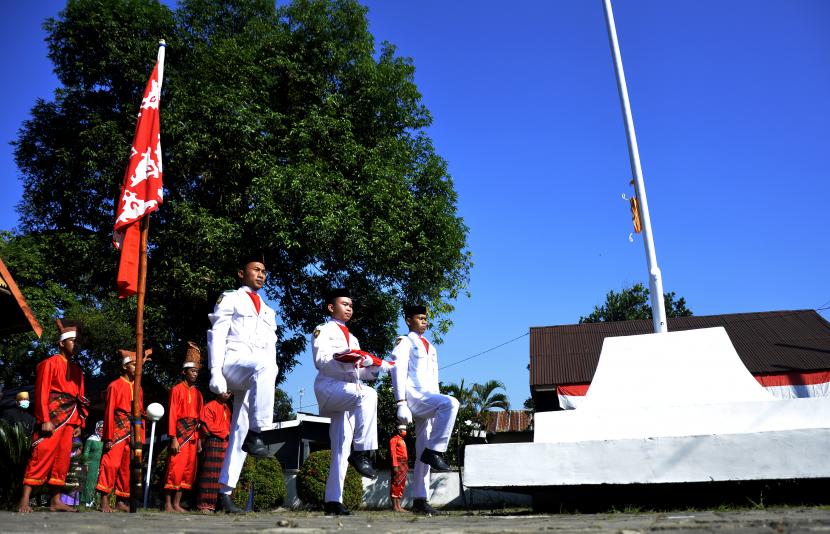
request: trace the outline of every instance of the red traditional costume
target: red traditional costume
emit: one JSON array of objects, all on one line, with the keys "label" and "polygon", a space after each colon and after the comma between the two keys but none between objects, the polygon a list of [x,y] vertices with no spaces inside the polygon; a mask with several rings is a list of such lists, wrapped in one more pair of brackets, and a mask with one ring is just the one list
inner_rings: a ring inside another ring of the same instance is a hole
[{"label": "red traditional costume", "polygon": [[200,417],[201,422],[200,431],[203,438],[203,455],[199,481],[199,492],[196,506],[200,509],[214,510],[219,490],[219,476],[227,449],[231,423],[231,411],[227,403],[213,400],[203,406]]},{"label": "red traditional costume", "polygon": [[176,439],[180,447],[178,453],[173,454],[172,448],[169,456],[165,489],[174,491],[191,489],[196,476],[197,458],[199,417],[203,406],[203,396],[195,386],[189,386],[184,380],[171,389],[169,399],[169,411],[168,434],[171,439]]},{"label": "red traditional costume", "polygon": [[[111,441],[112,447],[105,451],[102,458],[96,490],[109,495],[115,487],[116,497],[130,498],[130,451],[131,417],[133,401],[134,383],[123,375],[109,384],[106,393],[106,400],[102,440],[106,443]],[[125,364],[135,359],[135,354],[123,351]],[[140,404],[143,408],[143,394],[140,389],[139,396]],[[144,441],[143,427],[141,427],[139,436],[142,442]]]},{"label": "red traditional costume", "polygon": [[392,466],[392,478],[390,488],[390,496],[394,499],[401,499],[405,488],[408,469],[408,455],[406,443],[401,435],[395,434],[390,440],[390,455]]},{"label": "red traditional costume", "polygon": [[[64,486],[70,462],[73,434],[76,428],[84,424],[88,402],[84,397],[84,382],[83,373],[79,365],[68,361],[64,354],[56,354],[42,361],[36,368],[36,380],[34,394],[34,413],[36,425],[32,440],[32,452],[24,475],[23,484],[31,486],[39,486],[46,483],[56,486]],[[41,424],[51,422],[56,428],[51,434],[44,434],[41,430]]]}]

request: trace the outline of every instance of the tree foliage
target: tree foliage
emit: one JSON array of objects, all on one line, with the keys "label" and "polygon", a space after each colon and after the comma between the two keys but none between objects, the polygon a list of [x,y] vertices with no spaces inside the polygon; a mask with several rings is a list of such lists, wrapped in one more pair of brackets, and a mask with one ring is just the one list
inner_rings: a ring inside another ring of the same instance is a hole
[{"label": "tree foliage", "polygon": [[[321,297],[331,286],[349,286],[359,312],[350,326],[367,350],[383,351],[393,336],[402,302],[418,299],[430,303],[438,334],[447,331],[452,304],[465,290],[471,265],[466,243],[467,228],[456,214],[456,194],[444,160],[437,155],[425,130],[432,121],[414,82],[414,61],[399,56],[389,42],[376,47],[363,8],[354,0],[298,0],[277,8],[271,0],[182,0],[174,11],[154,0],[70,0],[61,14],[47,21],[49,55],[61,84],[51,101],[37,100],[15,143],[15,157],[23,179],[20,233],[4,238],[0,252],[41,320],[58,314],[72,316],[87,325],[86,357],[94,370],[133,338],[134,299],[117,300],[114,289],[117,256],[111,244],[114,207],[128,157],[142,91],[155,59],[158,38],[168,41],[161,107],[165,202],[151,220],[145,337],[154,347],[155,370],[162,376],[175,376],[188,339],[203,343],[207,315],[220,291],[234,287],[237,257],[247,250],[264,251],[270,272],[265,291],[281,318],[278,358],[281,380],[293,368],[310,332],[324,317]],[[48,350],[28,339],[17,339],[4,351],[30,355]],[[24,367],[2,368],[3,378],[26,375]]]},{"label": "tree foliage", "polygon": [[[607,293],[605,303],[601,306],[595,306],[593,312],[586,317],[580,317],[579,323],[605,322],[633,320],[652,319],[652,310],[649,298],[649,289],[645,288],[640,282],[629,288],[625,288],[618,293],[612,290]],[[687,308],[684,297],[676,298],[675,292],[664,293],[664,300],[667,317],[680,317],[693,315],[692,311]]]},{"label": "tree foliage", "polygon": [[482,384],[475,383],[468,387],[465,386],[464,379],[458,384],[441,385],[441,392],[454,397],[459,401],[459,409],[446,457],[452,465],[463,465],[463,450],[465,445],[471,442],[472,438],[485,429],[487,412],[494,410],[509,410],[509,399],[506,393],[495,391],[499,389],[505,389],[503,382],[496,380],[489,380]]}]

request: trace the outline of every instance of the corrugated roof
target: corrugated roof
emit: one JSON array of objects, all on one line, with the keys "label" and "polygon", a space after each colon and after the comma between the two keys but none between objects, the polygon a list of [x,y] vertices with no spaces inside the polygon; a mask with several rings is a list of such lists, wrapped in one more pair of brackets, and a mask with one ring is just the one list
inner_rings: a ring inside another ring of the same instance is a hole
[{"label": "corrugated roof", "polygon": [[500,410],[495,410],[486,412],[486,433],[517,432],[530,431],[532,422],[532,412],[527,410],[510,410],[506,411]]},{"label": "corrugated roof", "polygon": [[[668,318],[669,332],[723,326],[742,360],[751,373],[756,374],[824,370],[830,369],[830,324],[814,310],[795,310],[721,315]],[[648,320],[609,322],[541,327],[530,327],[530,387],[590,383],[597,366],[604,337],[644,334],[653,332],[652,322]]]}]

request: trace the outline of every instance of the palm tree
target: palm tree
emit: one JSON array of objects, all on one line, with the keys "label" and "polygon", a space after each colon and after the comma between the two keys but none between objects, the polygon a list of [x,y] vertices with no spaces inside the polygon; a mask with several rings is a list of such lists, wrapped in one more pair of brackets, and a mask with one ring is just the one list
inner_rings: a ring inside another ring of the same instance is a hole
[{"label": "palm tree", "polygon": [[486,423],[486,412],[498,409],[506,411],[510,409],[509,399],[506,393],[496,392],[497,389],[506,389],[502,381],[496,380],[489,380],[483,384],[473,384],[470,389],[471,397],[471,403],[474,409],[475,415],[479,428],[483,428]]}]

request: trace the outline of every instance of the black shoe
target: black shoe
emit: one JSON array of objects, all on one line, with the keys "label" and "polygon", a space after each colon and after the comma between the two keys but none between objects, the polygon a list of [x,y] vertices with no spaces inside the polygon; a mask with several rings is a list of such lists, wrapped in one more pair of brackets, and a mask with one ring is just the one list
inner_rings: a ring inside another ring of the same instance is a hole
[{"label": "black shoe", "polygon": [[377,474],[372,465],[370,460],[368,451],[353,451],[347,461],[354,467],[356,471],[364,477],[371,479],[376,479]]},{"label": "black shoe", "polygon": [[430,449],[424,449],[420,457],[420,461],[430,466],[433,472],[448,472],[452,470],[444,460],[441,453]]},{"label": "black shoe", "polygon": [[443,512],[438,511],[429,504],[426,499],[421,498],[417,498],[413,500],[413,504],[411,508],[411,511],[416,514],[423,515],[443,515]]},{"label": "black shoe", "polygon": [[221,508],[225,513],[232,514],[243,514],[246,512],[244,510],[236,506],[233,502],[231,495],[223,493],[219,493],[219,501]]},{"label": "black shoe", "polygon": [[343,504],[339,502],[332,501],[330,502],[324,502],[324,509],[325,515],[340,515],[347,516],[352,514]]},{"label": "black shoe", "polygon": [[260,432],[249,431],[246,436],[241,448],[245,452],[255,457],[263,458],[270,456],[268,448],[262,439]]}]

